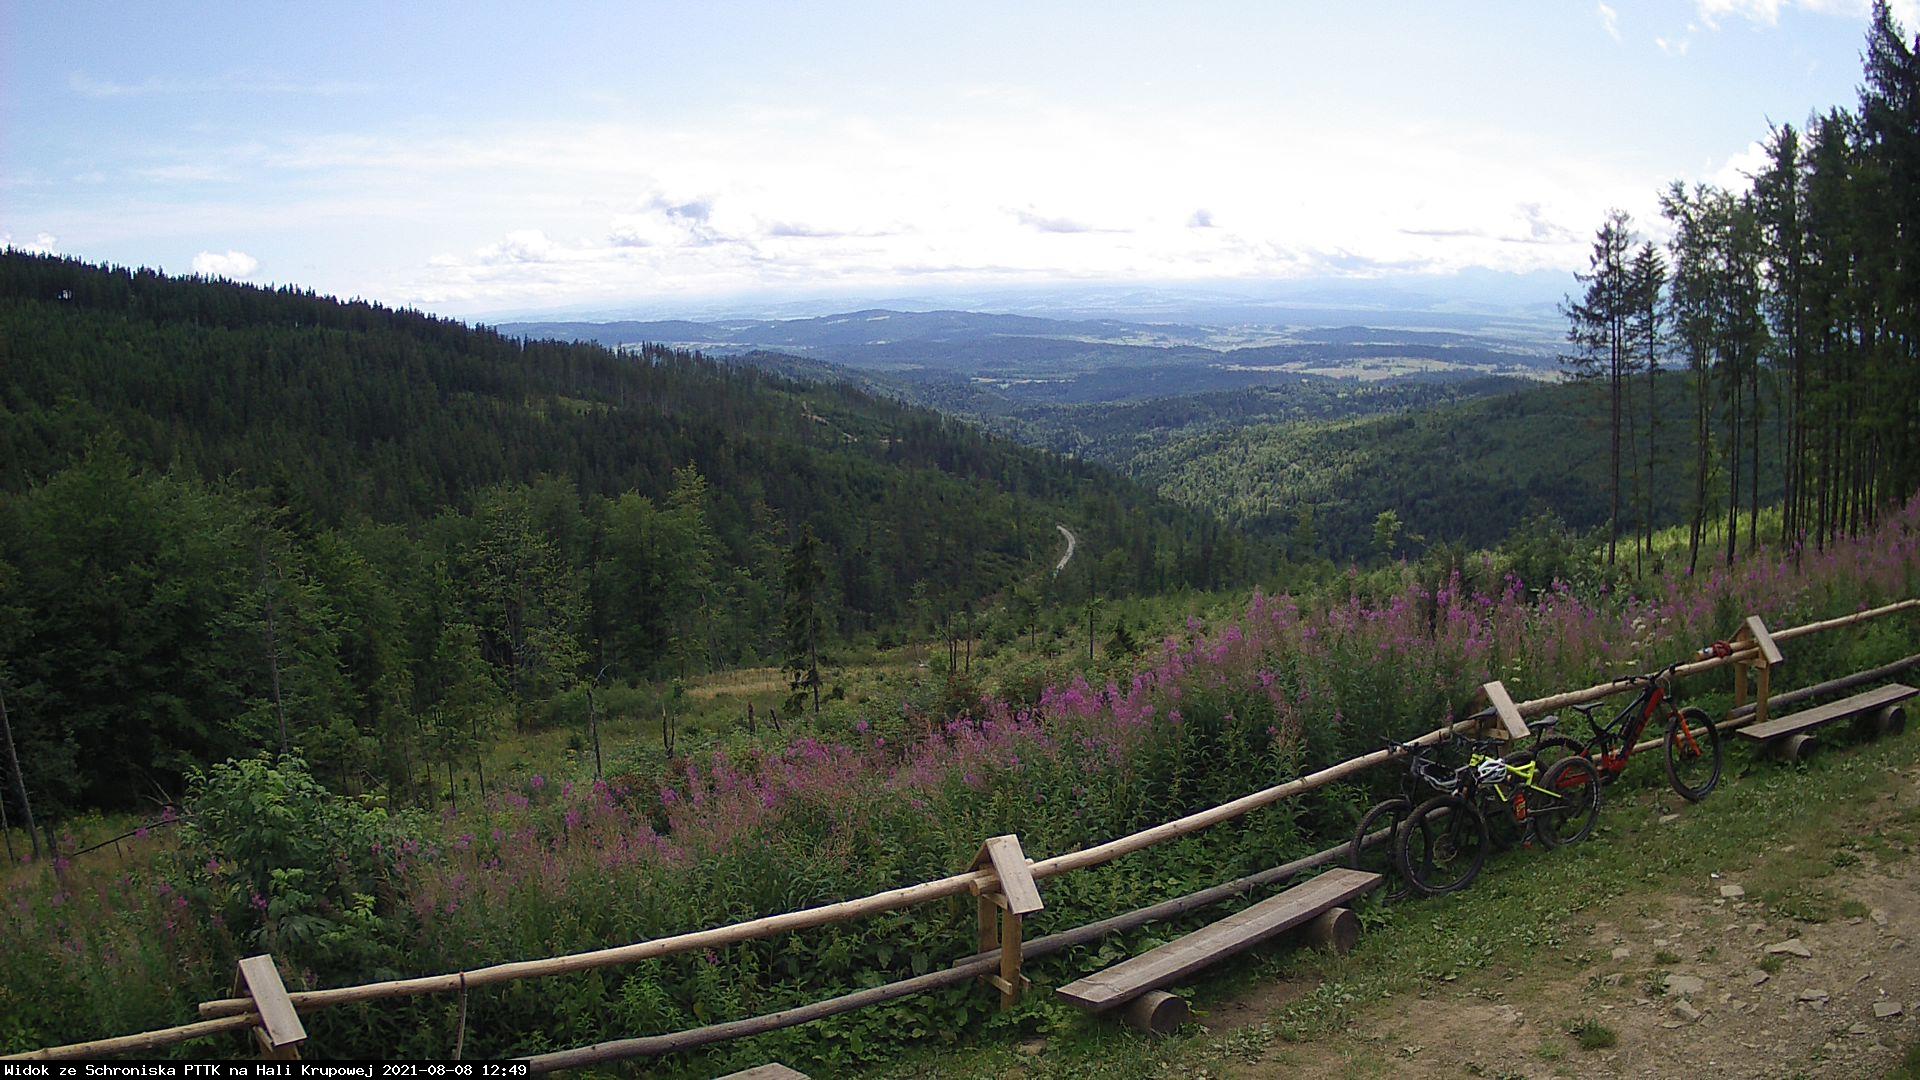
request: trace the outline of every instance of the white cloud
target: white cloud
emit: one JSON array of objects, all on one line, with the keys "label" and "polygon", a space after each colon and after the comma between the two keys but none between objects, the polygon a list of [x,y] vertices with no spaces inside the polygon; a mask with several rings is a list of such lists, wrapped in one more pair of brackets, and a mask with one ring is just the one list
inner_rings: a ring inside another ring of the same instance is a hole
[{"label": "white cloud", "polygon": [[[1115,116],[1089,111],[1025,108],[1006,115],[977,115],[853,131],[832,118],[784,122],[777,130],[732,133],[603,125],[455,141],[333,147],[329,166],[413,175],[479,219],[505,217],[523,226],[500,239],[438,255],[414,273],[379,284],[373,294],[452,311],[737,290],[884,285],[916,277],[963,283],[997,280],[1254,278],[1488,267],[1523,271],[1574,265],[1589,227],[1616,203],[1648,215],[1663,176],[1622,173],[1618,165],[1488,131],[1406,129],[1388,134],[1310,126],[1295,117],[1218,112]],[[485,175],[484,199],[462,183],[461,176]],[[1147,159],[1132,150],[1144,142],[1160,149]],[[557,189],[572,197],[535,204]],[[822,157],[822,144],[846,151]]]},{"label": "white cloud", "polygon": [[1743,191],[1751,186],[1752,178],[1765,170],[1769,162],[1769,155],[1765,141],[1755,140],[1733,155],[1707,175],[1707,182],[1732,191]]},{"label": "white cloud", "polygon": [[33,254],[59,254],[56,237],[48,233],[39,231],[32,240],[15,241],[11,234],[0,234],[0,249],[4,249]]},{"label": "white cloud", "polygon": [[[1718,29],[1721,19],[1730,16],[1744,19],[1755,24],[1768,27],[1777,26],[1783,11],[1791,7],[1817,14],[1864,18],[1871,12],[1870,0],[1695,0],[1695,7],[1702,22],[1709,28]],[[1909,34],[1920,29],[1920,0],[1891,0],[1891,12]]]},{"label": "white cloud", "polygon": [[1654,44],[1664,53],[1671,56],[1685,56],[1690,48],[1693,39],[1689,36],[1676,39],[1670,39],[1663,37],[1655,37]]},{"label": "white cloud", "polygon": [[[758,290],[889,287],[914,278],[959,285],[998,281],[1244,279],[1479,267],[1515,271],[1568,268],[1585,257],[1581,237],[1615,204],[1648,219],[1668,173],[1571,142],[1472,125],[1367,127],[1325,124],[1282,107],[1100,109],[971,99],[964,113],[879,119],[832,114],[755,116],[736,124],[651,122],[491,123],[447,133],[322,136],[193,151],[192,164],[246,175],[300,197],[247,202],[229,185],[208,185],[192,199],[158,193],[64,221],[63,236],[152,231],[199,238],[270,230],[290,217],[344,233],[436,227],[436,247],[310,285],[458,313]],[[239,276],[241,267],[195,263],[195,270]]]},{"label": "white cloud", "polygon": [[1618,14],[1616,10],[1604,2],[1599,2],[1596,9],[1602,21],[1605,30],[1615,42],[1619,42],[1623,39],[1618,26]]},{"label": "white cloud", "polygon": [[194,273],[202,276],[244,280],[253,274],[258,268],[258,260],[242,251],[229,250],[224,253],[203,251],[194,256],[191,266]]}]

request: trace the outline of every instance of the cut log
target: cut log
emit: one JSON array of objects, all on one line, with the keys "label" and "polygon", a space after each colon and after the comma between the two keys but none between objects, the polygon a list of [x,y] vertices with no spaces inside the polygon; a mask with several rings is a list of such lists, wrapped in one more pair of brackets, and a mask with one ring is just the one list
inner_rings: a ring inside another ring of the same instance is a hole
[{"label": "cut log", "polygon": [[1359,919],[1351,909],[1344,907],[1334,907],[1323,912],[1307,925],[1303,933],[1304,941],[1312,947],[1338,955],[1344,955],[1350,952],[1357,943],[1360,931]]},{"label": "cut log", "polygon": [[1137,997],[1122,1010],[1122,1019],[1131,1027],[1156,1035],[1171,1035],[1191,1019],[1191,1008],[1185,999],[1164,991],[1154,990]]},{"label": "cut log", "polygon": [[1774,753],[1783,762],[1792,763],[1804,761],[1810,758],[1820,746],[1819,741],[1816,735],[1809,733],[1802,733],[1788,736],[1773,743]]}]

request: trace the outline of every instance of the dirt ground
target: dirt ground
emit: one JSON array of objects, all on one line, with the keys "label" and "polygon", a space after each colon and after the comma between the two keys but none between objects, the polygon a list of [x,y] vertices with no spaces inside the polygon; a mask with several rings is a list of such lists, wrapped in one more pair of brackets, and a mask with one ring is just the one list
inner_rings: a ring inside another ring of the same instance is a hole
[{"label": "dirt ground", "polygon": [[[1568,949],[1584,959],[1583,978],[1552,978],[1496,969],[1372,1005],[1342,1032],[1303,1043],[1275,1041],[1260,1061],[1231,1070],[1236,1076],[1559,1077],[1883,1077],[1920,1034],[1920,866],[1907,856],[1912,837],[1902,830],[1840,857],[1797,911],[1794,899],[1766,904],[1748,894],[1747,879],[1777,881],[1768,864],[1795,855],[1789,844],[1681,890],[1633,898],[1570,930]],[[1205,1025],[1221,1033],[1255,1021],[1307,989],[1280,983],[1211,1009]],[[1920,770],[1915,770],[1871,812],[1869,833],[1920,803]],[[1569,1028],[1586,1019],[1614,1034],[1610,1045],[1583,1048]]]}]

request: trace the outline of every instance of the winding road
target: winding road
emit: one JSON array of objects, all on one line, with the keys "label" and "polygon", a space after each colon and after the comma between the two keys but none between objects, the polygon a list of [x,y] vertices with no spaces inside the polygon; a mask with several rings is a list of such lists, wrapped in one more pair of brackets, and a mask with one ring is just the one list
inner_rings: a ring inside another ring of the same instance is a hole
[{"label": "winding road", "polygon": [[1065,539],[1067,546],[1065,552],[1056,565],[1054,571],[1055,576],[1064,570],[1074,555],[1077,545],[1077,536],[1063,524],[1056,523],[1056,527]]}]

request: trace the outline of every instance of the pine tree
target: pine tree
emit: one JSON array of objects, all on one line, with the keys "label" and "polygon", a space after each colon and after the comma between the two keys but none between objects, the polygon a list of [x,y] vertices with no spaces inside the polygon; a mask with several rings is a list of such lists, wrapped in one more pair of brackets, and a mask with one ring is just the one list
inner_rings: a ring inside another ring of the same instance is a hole
[{"label": "pine tree", "polygon": [[1647,481],[1643,488],[1642,526],[1644,550],[1651,555],[1653,544],[1654,513],[1653,494],[1659,485],[1658,432],[1659,424],[1658,378],[1661,358],[1663,296],[1667,275],[1666,263],[1657,248],[1650,242],[1642,245],[1636,255],[1630,271],[1633,312],[1631,328],[1640,363],[1646,372],[1648,429],[1646,471]]},{"label": "pine tree", "polygon": [[1616,209],[1610,213],[1597,234],[1590,258],[1589,272],[1575,277],[1588,287],[1581,301],[1567,300],[1562,309],[1569,321],[1568,340],[1575,352],[1561,359],[1576,378],[1604,381],[1609,402],[1609,534],[1607,556],[1609,566],[1615,564],[1620,521],[1622,438],[1627,381],[1637,362],[1631,331],[1635,310],[1629,256],[1633,241],[1630,216]]},{"label": "pine tree", "polygon": [[799,537],[790,550],[785,573],[786,597],[785,619],[787,667],[791,695],[788,700],[788,712],[798,713],[804,698],[811,693],[813,714],[818,717],[820,706],[820,656],[827,602],[825,594],[826,579],[818,538],[809,524],[802,527]]}]

